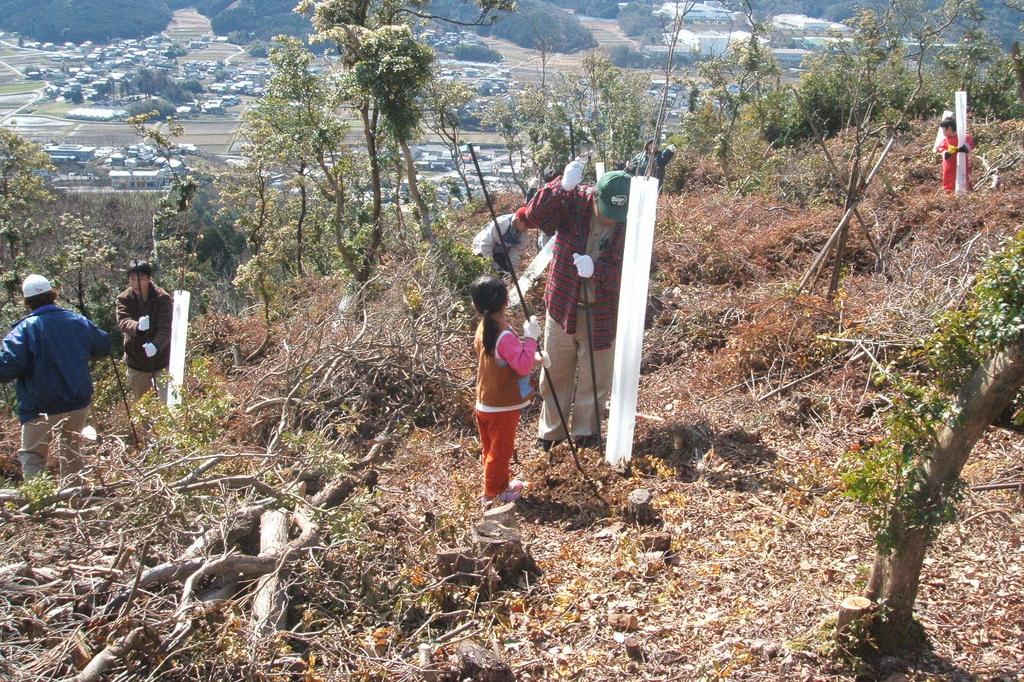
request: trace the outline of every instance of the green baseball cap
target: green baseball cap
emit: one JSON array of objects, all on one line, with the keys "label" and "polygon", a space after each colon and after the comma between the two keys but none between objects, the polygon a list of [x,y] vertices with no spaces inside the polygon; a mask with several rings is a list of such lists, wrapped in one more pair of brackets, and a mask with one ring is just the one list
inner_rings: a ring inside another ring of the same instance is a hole
[{"label": "green baseball cap", "polygon": [[631,179],[630,175],[623,171],[612,171],[606,173],[598,180],[596,188],[598,207],[602,215],[618,222],[624,222],[627,216]]}]

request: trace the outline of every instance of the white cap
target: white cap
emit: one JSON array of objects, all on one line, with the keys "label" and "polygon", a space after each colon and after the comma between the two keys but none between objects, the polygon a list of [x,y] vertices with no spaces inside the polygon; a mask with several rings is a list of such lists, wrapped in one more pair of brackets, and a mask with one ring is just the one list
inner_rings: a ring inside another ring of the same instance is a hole
[{"label": "white cap", "polygon": [[22,286],[23,296],[27,299],[37,295],[51,291],[52,287],[49,281],[43,276],[35,274],[30,274],[24,280]]}]

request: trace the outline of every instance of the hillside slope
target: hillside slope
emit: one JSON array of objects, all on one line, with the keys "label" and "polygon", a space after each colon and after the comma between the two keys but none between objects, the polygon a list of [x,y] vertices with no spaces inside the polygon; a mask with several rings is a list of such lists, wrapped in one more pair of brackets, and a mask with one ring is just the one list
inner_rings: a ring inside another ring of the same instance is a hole
[{"label": "hillside slope", "polygon": [[165,0],[34,0],[30,2],[23,0],[0,0],[0,27],[40,41],[59,42],[83,42],[88,40],[102,42],[117,38],[132,38],[143,37],[161,32],[171,20],[171,12]]},{"label": "hillside slope", "polygon": [[[415,224],[400,227],[363,311],[354,314],[338,308],[345,289],[335,278],[295,281],[269,324],[261,314],[197,318],[191,330],[188,402],[176,416],[150,405],[133,408],[152,428],[143,448],[134,448],[115,384],[103,364],[94,422],[103,439],[96,447],[92,486],[61,497],[41,485],[9,497],[0,523],[0,554],[17,558],[8,568],[10,598],[0,600],[1,675],[16,681],[65,678],[109,641],[135,641],[110,668],[124,679],[420,680],[425,665],[439,680],[460,680],[458,649],[467,639],[481,643],[507,661],[517,680],[1015,680],[1024,659],[1024,500],[1017,490],[967,490],[926,561],[916,613],[930,644],[921,651],[849,664],[836,657],[831,630],[839,600],[862,590],[874,548],[862,507],[843,494],[844,454],[871,446],[899,389],[875,379],[877,367],[913,370],[916,350],[936,313],[958,306],[985,256],[1024,224],[1024,168],[1004,168],[1001,187],[952,198],[938,191],[938,163],[928,151],[935,131],[924,123],[901,139],[862,208],[882,258],[855,229],[836,301],[820,291],[793,296],[794,287],[839,220],[840,207],[825,200],[809,206],[773,196],[739,196],[712,185],[699,159],[679,159],[686,191],[660,198],[650,326],[645,337],[638,426],[631,478],[610,472],[598,451],[583,451],[583,474],[564,446],[548,455],[532,449],[536,407],[524,414],[513,473],[531,483],[515,506],[515,523],[543,573],[517,585],[479,584],[487,565],[473,564],[446,578],[439,557],[470,546],[479,517],[480,451],[473,421],[473,319],[464,292],[416,245]],[[1024,440],[1010,423],[990,427],[974,452],[963,475],[970,486],[1024,477]],[[622,520],[623,499],[640,486],[653,493],[660,532],[668,534],[669,556],[646,551],[665,538]],[[253,594],[269,580],[285,579],[283,631],[254,633]],[[1019,121],[977,126],[978,156],[996,162],[997,152],[1024,144]],[[268,510],[294,513],[288,551],[260,555],[260,514]],[[487,210],[476,205],[453,221],[454,237],[468,244]],[[9,416],[0,432],[4,453],[15,453],[19,424]]]}]

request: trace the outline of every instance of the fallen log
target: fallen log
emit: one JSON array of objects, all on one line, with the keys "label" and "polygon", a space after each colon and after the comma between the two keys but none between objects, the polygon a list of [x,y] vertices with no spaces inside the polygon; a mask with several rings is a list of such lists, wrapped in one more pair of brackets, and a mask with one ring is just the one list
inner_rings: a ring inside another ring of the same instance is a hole
[{"label": "fallen log", "polygon": [[468,679],[477,682],[514,682],[515,677],[510,667],[490,650],[471,641],[467,640],[459,644],[457,651],[460,668],[460,680]]},{"label": "fallen log", "polygon": [[[284,626],[288,607],[288,596],[285,584],[287,569],[283,565],[280,569],[260,579],[255,596],[253,610],[254,621],[253,636],[258,638],[270,635]],[[289,513],[278,510],[272,510],[264,513],[261,520],[260,554],[278,554],[288,545]]]},{"label": "fallen log", "polygon": [[141,646],[146,638],[145,627],[141,626],[134,629],[126,636],[108,645],[88,663],[84,669],[73,678],[73,682],[99,682],[110,667],[115,664],[126,655]]}]

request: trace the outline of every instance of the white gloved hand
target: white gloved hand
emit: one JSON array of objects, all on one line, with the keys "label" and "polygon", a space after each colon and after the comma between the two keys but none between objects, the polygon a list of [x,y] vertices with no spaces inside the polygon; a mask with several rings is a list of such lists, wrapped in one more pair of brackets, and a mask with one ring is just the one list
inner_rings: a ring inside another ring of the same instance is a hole
[{"label": "white gloved hand", "polygon": [[670,151],[674,153],[676,150],[676,145],[672,144],[669,144],[667,148]]},{"label": "white gloved hand", "polygon": [[541,329],[538,320],[536,316],[532,316],[523,324],[523,332],[525,337],[532,339],[536,341],[541,335]]},{"label": "white gloved hand", "polygon": [[540,351],[535,354],[535,362],[540,363],[542,367],[546,369],[550,368],[551,364],[551,360],[549,354],[545,351]]},{"label": "white gloved hand", "polygon": [[579,160],[575,160],[566,165],[564,170],[561,183],[564,190],[569,191],[575,188],[582,181],[584,169],[584,164]]},{"label": "white gloved hand", "polygon": [[573,254],[573,261],[581,278],[587,279],[593,276],[595,269],[593,259],[588,255]]},{"label": "white gloved hand", "polygon": [[155,356],[158,351],[157,347],[152,343],[146,343],[142,345],[146,355],[146,356],[150,358]]},{"label": "white gloved hand", "polygon": [[149,330],[150,326],[150,316],[146,315],[139,318],[138,323],[138,331],[145,331]]}]

